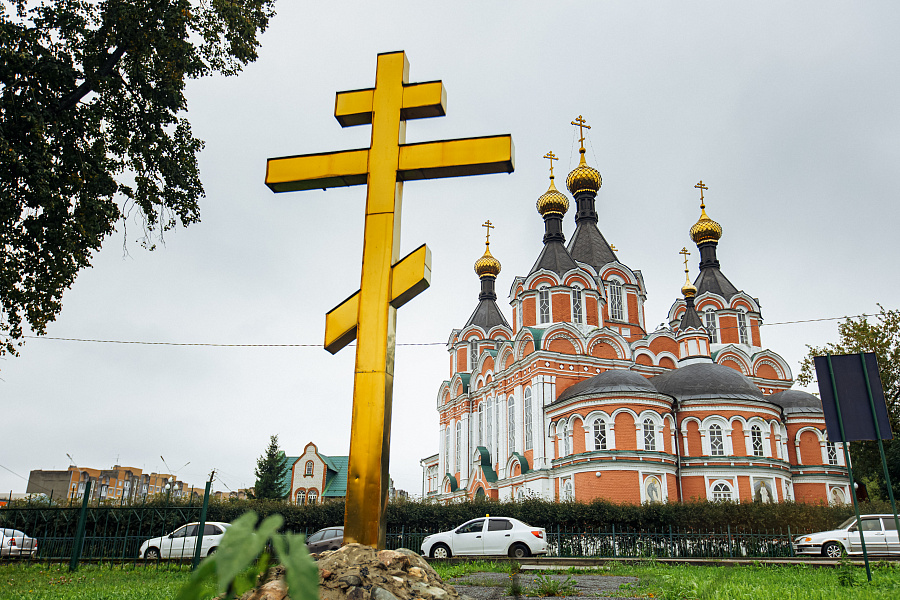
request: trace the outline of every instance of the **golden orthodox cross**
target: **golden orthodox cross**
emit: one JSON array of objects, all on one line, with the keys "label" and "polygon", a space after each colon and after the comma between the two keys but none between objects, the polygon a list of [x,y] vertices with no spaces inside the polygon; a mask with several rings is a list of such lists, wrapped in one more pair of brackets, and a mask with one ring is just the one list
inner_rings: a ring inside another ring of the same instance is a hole
[{"label": "golden orthodox cross", "polygon": [[405,181],[514,171],[512,137],[508,135],[405,144],[406,120],[445,115],[446,93],[441,81],[408,84],[409,64],[403,51],[378,55],[374,88],[343,92],[336,94],[335,116],[342,127],[372,124],[370,148],[268,159],[265,184],[275,192],[281,192],[367,184],[360,290],[326,314],[325,349],[333,354],[357,339],[350,448],[345,509],[344,541],[361,543],[379,548],[385,548],[385,513],[388,497],[390,432],[397,309],[430,286],[430,251],[424,244],[399,261],[401,195]]},{"label": "golden orthodox cross", "polygon": [[586,129],[590,130],[591,128],[586,122],[580,114],[575,120],[570,123],[573,125],[578,126],[579,130],[579,141],[581,145],[581,150],[584,150],[584,143],[585,138],[583,134],[583,130]]},{"label": "golden orthodox cross", "polygon": [[703,192],[709,188],[707,186],[703,184],[702,179],[699,183],[694,186],[695,188],[699,188],[701,192],[701,208],[705,208],[704,203],[704,196]]},{"label": "golden orthodox cross", "polygon": [[691,253],[688,251],[686,247],[682,247],[684,248],[678,253],[683,255],[684,263],[685,267],[685,271],[686,275],[689,271],[688,264],[688,257]]},{"label": "golden orthodox cross", "polygon": [[489,245],[490,230],[496,227],[490,222],[492,221],[488,220],[482,225],[482,226],[486,228],[486,244]]},{"label": "golden orthodox cross", "polygon": [[555,160],[559,160],[557,156],[551,151],[546,154],[542,157],[548,159],[550,163],[550,173],[551,179],[553,176],[553,161]]}]

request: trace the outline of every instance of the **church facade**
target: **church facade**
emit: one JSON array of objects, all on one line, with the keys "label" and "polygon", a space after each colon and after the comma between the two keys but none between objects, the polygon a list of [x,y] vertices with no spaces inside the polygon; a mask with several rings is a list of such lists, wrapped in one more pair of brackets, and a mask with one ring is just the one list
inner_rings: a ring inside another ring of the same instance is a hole
[{"label": "church facade", "polygon": [[[438,388],[437,405],[440,421],[437,454],[422,460],[424,496],[442,501],[483,496],[507,501],[534,496],[547,499],[589,501],[596,498],[632,503],[693,500],[849,502],[850,490],[840,444],[829,443],[820,401],[811,394],[794,389],[790,367],[780,355],[764,346],[760,331],[763,320],[759,300],[735,287],[723,273],[716,254],[723,228],[706,214],[701,181],[701,216],[689,232],[700,253],[699,276],[689,281],[685,248],[686,283],[667,314],[668,326],[649,331],[643,310],[647,295],[641,271],[622,263],[599,229],[596,197],[601,185],[601,175],[586,163],[582,136],[580,163],[565,180],[573,202],[555,187],[551,152],[550,188],[538,198],[537,209],[545,224],[542,249],[528,275],[514,277],[509,291],[510,322],[497,305],[495,285],[502,266],[489,249],[490,222],[484,255],[474,263],[481,285],[477,306],[463,328],[453,330],[447,343],[451,377]],[[576,230],[567,244],[561,226],[573,203]]]}]

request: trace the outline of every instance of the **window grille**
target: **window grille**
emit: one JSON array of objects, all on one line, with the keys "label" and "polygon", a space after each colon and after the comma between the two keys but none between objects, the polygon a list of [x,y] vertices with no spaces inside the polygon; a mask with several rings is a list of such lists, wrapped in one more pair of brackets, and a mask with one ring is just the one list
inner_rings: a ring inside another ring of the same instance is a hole
[{"label": "window grille", "polygon": [[715,309],[710,308],[705,311],[705,322],[706,328],[709,334],[711,343],[718,343],[717,332],[717,327]]},{"label": "window grille", "polygon": [[753,455],[760,457],[764,456],[762,433],[761,429],[758,425],[754,425],[751,429],[751,440]]},{"label": "window grille", "polygon": [[709,428],[710,451],[710,455],[715,456],[722,456],[725,454],[724,449],[724,445],[723,432],[721,426],[717,424],[712,424]]},{"label": "window grille", "polygon": [[838,456],[836,447],[836,443],[830,442],[826,442],[827,456],[828,460],[828,464],[834,466],[838,465]]},{"label": "window grille", "polygon": [[449,452],[451,439],[450,436],[450,428],[449,423],[445,429],[444,457],[444,467],[447,472],[451,470],[449,462],[449,458],[450,456]]},{"label": "window grille", "polygon": [[593,428],[594,442],[594,450],[607,450],[607,441],[606,422],[599,418],[594,424]]},{"label": "window grille", "polygon": [[508,453],[511,455],[515,450],[515,414],[513,397],[509,397],[508,402]]},{"label": "window grille", "polygon": [[305,498],[305,491],[301,490],[298,490],[296,494],[296,503],[301,505],[304,504]]},{"label": "window grille", "polygon": [[656,440],[655,427],[652,419],[648,418],[643,421],[644,449],[650,451],[656,451]]},{"label": "window grille", "polygon": [[532,415],[532,393],[530,387],[526,387],[524,393],[524,417],[523,421],[524,425],[524,450],[530,450],[533,448]]},{"label": "window grille", "polygon": [[564,422],[562,425],[562,429],[561,433],[563,450],[562,456],[568,456],[571,452],[568,424]]},{"label": "window grille", "polygon": [[573,322],[578,323],[583,323],[582,294],[582,289],[575,287],[572,291]]},{"label": "window grille", "polygon": [[308,493],[307,498],[307,503],[310,504],[315,504],[317,500],[318,495],[316,491],[311,489]]},{"label": "window grille", "polygon": [[471,371],[475,370],[478,358],[478,346],[477,341],[473,340],[469,343],[470,370]]},{"label": "window grille", "polygon": [[746,314],[742,311],[738,311],[737,315],[738,323],[739,340],[741,344],[749,344],[747,328]]},{"label": "window grille", "polygon": [[457,421],[456,426],[456,437],[455,460],[455,471],[460,471],[461,459],[462,431],[462,426],[460,421]]},{"label": "window grille", "polygon": [[310,476],[314,474],[314,465],[313,461],[307,461],[305,465],[305,475]]},{"label": "window grille", "polygon": [[574,496],[573,491],[573,487],[571,479],[566,479],[563,488],[563,500],[573,500]]},{"label": "window grille", "polygon": [[620,283],[615,280],[609,280],[610,318],[614,320],[624,320],[624,312],[622,288]]},{"label": "window grille", "polygon": [[492,417],[492,415],[490,400],[486,400],[485,419],[486,443],[484,444],[491,454],[492,458],[494,456],[493,447]]},{"label": "window grille", "polygon": [[550,296],[548,288],[542,288],[539,291],[540,324],[550,323]]},{"label": "window grille", "polygon": [[477,438],[476,445],[482,446],[486,445],[484,441],[484,417],[485,413],[484,409],[485,401],[479,404],[478,415],[478,423]]},{"label": "window grille", "polygon": [[726,501],[732,499],[732,492],[731,487],[724,483],[717,483],[713,488],[713,501]]}]

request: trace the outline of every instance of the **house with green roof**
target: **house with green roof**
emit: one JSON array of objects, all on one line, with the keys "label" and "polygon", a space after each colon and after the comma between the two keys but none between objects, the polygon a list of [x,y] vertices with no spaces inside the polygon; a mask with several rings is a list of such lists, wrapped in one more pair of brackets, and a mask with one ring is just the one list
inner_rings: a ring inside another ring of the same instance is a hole
[{"label": "house with green roof", "polygon": [[289,490],[289,499],[298,504],[313,503],[335,499],[342,499],[346,496],[347,482],[348,456],[327,456],[319,453],[315,444],[311,442],[305,446],[303,454],[297,457],[288,457],[289,472],[284,482],[285,488]]}]

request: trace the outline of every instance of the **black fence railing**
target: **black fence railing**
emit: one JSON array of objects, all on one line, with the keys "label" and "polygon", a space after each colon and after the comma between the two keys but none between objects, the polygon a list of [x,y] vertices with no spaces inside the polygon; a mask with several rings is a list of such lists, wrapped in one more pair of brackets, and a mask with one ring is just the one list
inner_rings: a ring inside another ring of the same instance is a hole
[{"label": "black fence railing", "polygon": [[[19,555],[5,547],[0,554],[0,560],[65,561],[76,555],[82,560],[99,561],[137,561],[155,557],[141,555],[140,548],[145,541],[158,537],[164,538],[183,525],[199,520],[201,506],[99,506],[86,509],[84,523],[84,536],[77,554],[76,546],[78,524],[81,508],[71,507],[0,508],[0,528],[16,530],[35,540],[37,550]],[[612,527],[601,529],[546,527],[549,556],[570,557],[627,558],[656,557],[663,558],[755,558],[792,556],[791,531],[685,531],[674,529],[649,531]],[[433,532],[411,531],[402,527],[388,529],[385,546],[390,549],[405,547],[418,552],[425,537]],[[182,552],[174,551],[170,553],[173,558],[188,558],[194,554],[188,549]],[[293,533],[313,534],[312,530],[301,530]]]}]

